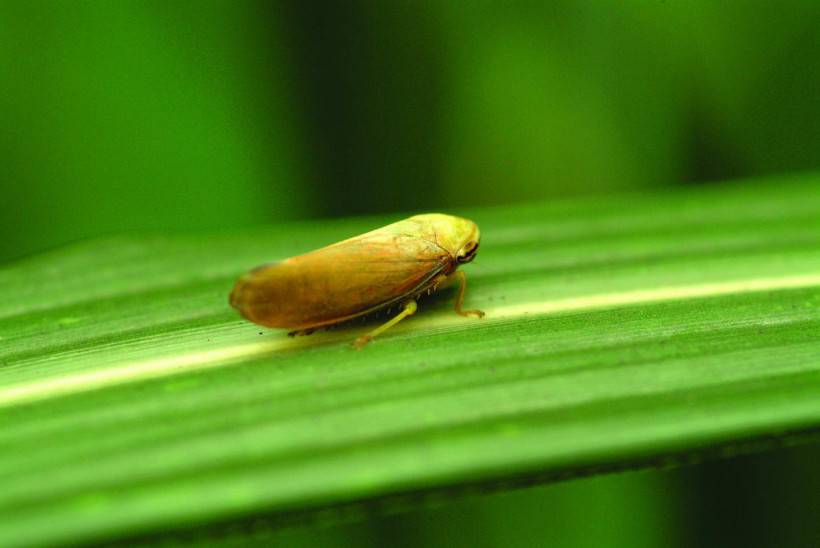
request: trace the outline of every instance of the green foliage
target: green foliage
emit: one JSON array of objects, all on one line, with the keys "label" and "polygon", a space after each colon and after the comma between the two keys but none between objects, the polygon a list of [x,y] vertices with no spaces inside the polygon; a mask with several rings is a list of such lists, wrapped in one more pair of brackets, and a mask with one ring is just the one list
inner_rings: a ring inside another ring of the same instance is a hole
[{"label": "green foliage", "polygon": [[468,266],[467,306],[486,310],[483,321],[454,316],[450,291],[421,301],[419,313],[358,352],[347,344],[367,327],[358,325],[294,339],[243,322],[226,304],[234,277],[259,263],[287,256],[378,226],[387,218],[283,225],[239,234],[127,237],[90,242],[17,263],[0,272],[0,482],[0,545],[103,540],[189,528],[206,532],[223,524],[279,522],[301,512],[325,509],[332,516],[355,503],[414,506],[423,494],[548,480],[596,471],[686,460],[717,451],[733,452],[761,439],[793,439],[820,426],[817,394],[820,387],[820,181],[818,177],[681,192],[468,211],[481,227],[484,240],[476,262]]},{"label": "green foliage", "polygon": [[723,2],[604,2],[597,0],[526,2],[284,2],[205,0],[192,2],[1,1],[0,99],[0,260],[15,258],[81,238],[126,230],[220,229],[299,218],[499,204],[588,193],[820,168],[820,78],[819,3],[814,0]]},{"label": "green foliage", "polygon": [[289,115],[288,89],[270,68],[284,66],[278,32],[248,33],[259,19],[246,4],[242,10],[222,1],[206,0],[194,6],[162,2],[129,3],[87,2],[1,2],[0,15],[5,29],[0,40],[0,82],[4,90],[0,108],[0,151],[3,197],[0,203],[0,260],[84,237],[129,229],[175,229],[236,227],[309,213],[310,193],[296,188],[305,187],[299,133]]}]

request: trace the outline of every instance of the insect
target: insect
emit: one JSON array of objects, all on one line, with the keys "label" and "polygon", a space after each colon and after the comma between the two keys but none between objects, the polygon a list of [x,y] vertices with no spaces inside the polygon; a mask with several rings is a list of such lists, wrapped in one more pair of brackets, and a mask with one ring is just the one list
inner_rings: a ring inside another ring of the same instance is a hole
[{"label": "insect", "polygon": [[361,348],[379,334],[416,312],[418,298],[437,290],[456,280],[460,284],[454,308],[458,315],[484,317],[481,310],[462,310],[466,281],[465,274],[457,269],[459,265],[473,260],[479,247],[480,233],[476,223],[463,218],[434,213],[418,215],[314,251],[253,269],[238,280],[230,296],[230,304],[251,322],[267,327],[292,329],[291,335],[309,334],[316,330],[397,306],[400,311],[388,321],[352,342],[354,347]]}]

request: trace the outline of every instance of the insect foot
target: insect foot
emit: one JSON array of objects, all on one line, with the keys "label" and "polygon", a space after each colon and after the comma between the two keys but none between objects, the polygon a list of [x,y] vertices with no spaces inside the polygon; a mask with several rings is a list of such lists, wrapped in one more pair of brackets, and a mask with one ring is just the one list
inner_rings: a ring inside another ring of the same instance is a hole
[{"label": "insect foot", "polygon": [[358,350],[360,350],[367,344],[372,340],[372,337],[368,335],[364,335],[359,337],[352,342],[351,346]]}]

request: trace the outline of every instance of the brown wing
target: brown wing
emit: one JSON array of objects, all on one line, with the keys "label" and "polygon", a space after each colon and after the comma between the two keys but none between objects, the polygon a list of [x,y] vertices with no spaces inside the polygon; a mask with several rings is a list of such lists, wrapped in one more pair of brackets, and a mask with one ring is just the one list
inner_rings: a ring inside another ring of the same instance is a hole
[{"label": "brown wing", "polygon": [[270,327],[303,329],[332,324],[362,315],[399,301],[423,289],[437,274],[449,269],[452,260],[449,254],[435,243],[420,237],[396,232],[391,226],[277,263],[257,268],[241,278],[237,283],[231,295],[231,304],[249,320]]}]

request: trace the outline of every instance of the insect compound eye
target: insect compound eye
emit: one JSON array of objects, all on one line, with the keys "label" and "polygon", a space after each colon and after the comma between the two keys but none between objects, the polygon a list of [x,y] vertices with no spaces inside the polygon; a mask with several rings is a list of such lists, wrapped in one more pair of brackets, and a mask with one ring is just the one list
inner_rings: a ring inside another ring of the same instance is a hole
[{"label": "insect compound eye", "polygon": [[460,263],[467,263],[473,260],[478,249],[478,242],[468,242],[462,249],[457,257],[457,261]]}]

